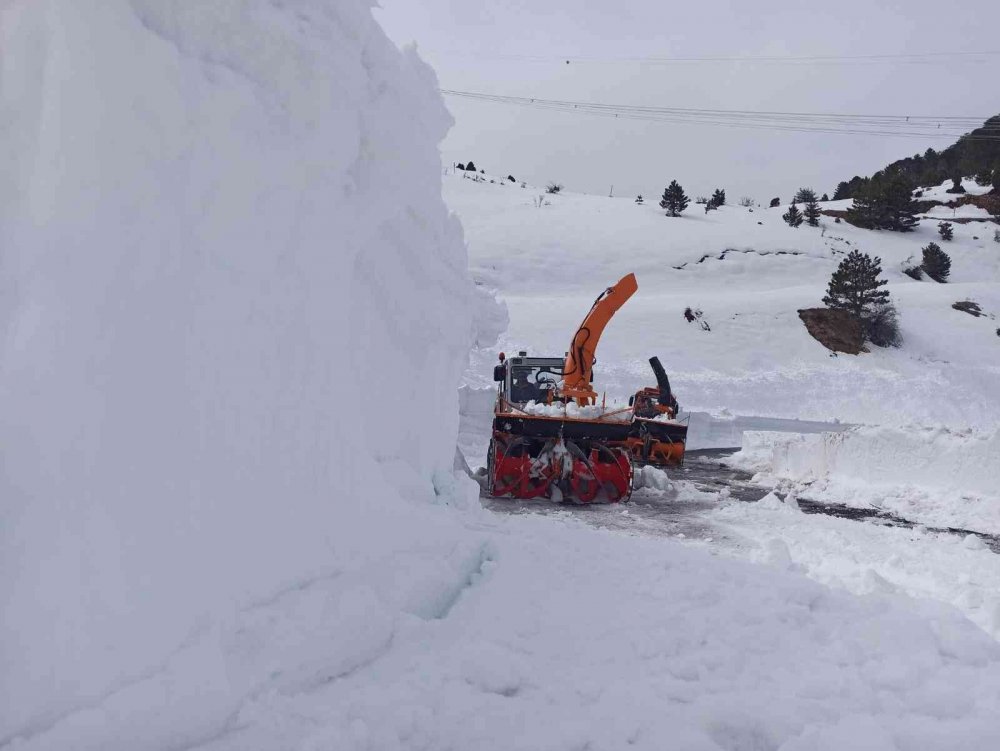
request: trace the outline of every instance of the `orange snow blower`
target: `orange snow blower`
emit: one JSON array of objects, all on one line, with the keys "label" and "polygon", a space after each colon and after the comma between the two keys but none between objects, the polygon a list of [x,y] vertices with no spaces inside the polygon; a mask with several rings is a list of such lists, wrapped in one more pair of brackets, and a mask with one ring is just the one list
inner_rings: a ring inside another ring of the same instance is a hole
[{"label": "orange snow blower", "polygon": [[632,492],[633,462],[676,463],[683,457],[683,442],[687,427],[675,421],[677,407],[661,367],[657,374],[659,389],[643,389],[630,400],[630,407],[609,410],[597,403],[597,394],[592,385],[597,344],[610,319],[638,289],[634,274],[628,274],[598,297],[574,335],[565,358],[527,356],[525,351],[507,360],[502,352],[493,377],[499,383],[487,463],[487,490],[492,496],[526,499],[568,500],[583,503],[628,501]]}]

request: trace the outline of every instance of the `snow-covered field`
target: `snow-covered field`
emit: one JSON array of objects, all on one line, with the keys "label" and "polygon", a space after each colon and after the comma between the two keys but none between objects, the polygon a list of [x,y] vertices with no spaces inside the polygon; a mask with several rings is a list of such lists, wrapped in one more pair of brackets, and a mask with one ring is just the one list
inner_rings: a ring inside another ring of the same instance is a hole
[{"label": "snow-covered field", "polygon": [[[786,229],[773,211],[732,209],[673,220],[626,200],[563,195],[536,209],[530,190],[444,176],[444,195],[466,229],[445,210],[437,144],[449,125],[432,73],[412,51],[397,51],[374,22],[367,0],[168,3],[157,0],[8,0],[0,4],[0,459],[0,750],[36,750],[649,749],[979,749],[1000,744],[1000,650],[990,612],[991,553],[964,547],[981,598],[976,606],[941,597],[931,574],[885,587],[853,585],[849,561],[824,576],[807,528],[770,524],[807,549],[765,538],[745,557],[701,540],[691,547],[630,525],[627,509],[607,508],[622,524],[596,530],[574,515],[502,515],[482,508],[473,481],[452,470],[455,444],[483,445],[469,415],[488,416],[493,341],[507,320],[486,290],[498,290],[511,316],[500,347],[560,353],[597,292],[627,270],[638,273],[641,292],[609,327],[598,353],[598,386],[617,399],[650,380],[644,358],[663,357],[683,404],[742,426],[767,417],[894,423],[902,420],[996,429],[998,372],[994,323],[951,310],[950,302],[968,296],[996,311],[998,262],[966,226],[955,228],[953,284],[908,283],[897,268],[933,231],[897,238],[830,224],[826,232]],[[883,255],[909,340],[904,350],[833,359],[804,333],[794,308],[816,304],[839,253],[857,245]],[[736,508],[708,494],[723,524],[750,538],[775,511],[776,500]],[[671,503],[666,482],[651,473],[647,501]],[[686,305],[702,308],[711,332],[683,320]]]}]

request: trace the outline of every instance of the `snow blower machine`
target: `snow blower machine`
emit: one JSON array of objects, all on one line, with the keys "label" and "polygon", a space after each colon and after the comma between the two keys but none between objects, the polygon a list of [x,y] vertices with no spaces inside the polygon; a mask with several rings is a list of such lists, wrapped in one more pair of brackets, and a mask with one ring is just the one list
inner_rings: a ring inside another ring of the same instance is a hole
[{"label": "snow blower machine", "polygon": [[501,352],[499,364],[494,368],[494,380],[499,383],[486,471],[487,491],[491,496],[584,503],[629,501],[633,488],[634,464],[679,464],[683,459],[687,426],[676,421],[678,406],[658,358],[651,359],[658,386],[642,389],[630,398],[628,407],[608,409],[592,387],[596,347],[609,320],[638,289],[633,273],[602,292],[575,333],[566,357],[529,357],[525,351],[508,359]]}]

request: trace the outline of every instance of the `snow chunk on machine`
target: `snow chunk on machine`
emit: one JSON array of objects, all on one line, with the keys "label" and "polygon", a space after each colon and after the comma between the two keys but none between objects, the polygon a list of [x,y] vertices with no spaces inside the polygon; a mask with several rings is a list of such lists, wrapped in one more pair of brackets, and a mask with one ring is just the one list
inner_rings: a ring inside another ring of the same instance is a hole
[{"label": "snow chunk on machine", "polygon": [[574,335],[566,357],[528,357],[525,351],[507,360],[501,352],[499,364],[494,368],[494,380],[499,383],[487,463],[487,490],[492,496],[590,503],[627,501],[632,494],[633,464],[676,465],[683,461],[687,426],[677,421],[678,407],[665,372],[656,356],[650,360],[658,386],[643,388],[630,398],[628,407],[609,410],[597,403],[597,394],[592,385],[597,345],[609,320],[638,289],[634,274],[629,274],[600,294]]}]

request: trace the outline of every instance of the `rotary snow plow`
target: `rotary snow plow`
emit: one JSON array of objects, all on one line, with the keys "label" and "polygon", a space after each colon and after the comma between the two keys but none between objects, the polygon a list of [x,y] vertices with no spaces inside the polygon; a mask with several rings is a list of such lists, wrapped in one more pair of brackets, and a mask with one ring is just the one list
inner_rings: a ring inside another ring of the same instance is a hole
[{"label": "rotary snow plow", "polygon": [[634,274],[628,274],[599,296],[573,337],[565,358],[529,357],[525,351],[507,360],[501,352],[499,364],[494,368],[494,380],[499,383],[487,463],[487,490],[491,496],[590,503],[628,501],[633,487],[633,463],[674,464],[682,460],[687,427],[676,422],[677,404],[659,360],[651,359],[659,386],[641,390],[631,398],[627,408],[607,409],[592,386],[596,347],[609,320],[638,289]]}]

